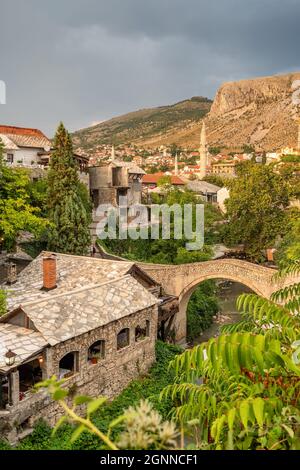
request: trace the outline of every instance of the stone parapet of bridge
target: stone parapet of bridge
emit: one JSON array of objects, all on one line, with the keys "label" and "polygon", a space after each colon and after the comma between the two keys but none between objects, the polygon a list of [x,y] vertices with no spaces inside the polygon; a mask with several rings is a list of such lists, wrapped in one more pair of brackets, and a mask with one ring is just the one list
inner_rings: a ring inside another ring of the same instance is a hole
[{"label": "stone parapet of bridge", "polygon": [[200,283],[209,279],[224,279],[240,283],[245,285],[259,295],[269,299],[273,293],[285,285],[292,284],[296,279],[279,280],[275,275],[277,270],[245,261],[234,259],[223,259],[204,262],[176,265],[162,265],[142,263],[136,263],[156,281],[161,285],[166,293],[179,297],[179,310],[176,321],[176,337],[178,342],[184,341],[186,336],[186,311],[189,300],[193,292]]}]

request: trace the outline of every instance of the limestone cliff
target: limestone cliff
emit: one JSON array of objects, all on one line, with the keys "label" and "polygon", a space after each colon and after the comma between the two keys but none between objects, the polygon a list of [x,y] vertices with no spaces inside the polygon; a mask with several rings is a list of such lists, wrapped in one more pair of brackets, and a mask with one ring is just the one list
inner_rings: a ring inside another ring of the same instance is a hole
[{"label": "limestone cliff", "polygon": [[257,147],[268,150],[280,148],[284,146],[296,146],[297,140],[297,125],[296,120],[300,107],[293,104],[292,97],[293,92],[292,87],[293,82],[300,79],[300,73],[260,78],[226,83],[220,87],[217,93],[210,112],[206,119],[208,131],[208,138],[210,145],[226,145],[230,147],[238,147],[246,143],[253,144]]}]

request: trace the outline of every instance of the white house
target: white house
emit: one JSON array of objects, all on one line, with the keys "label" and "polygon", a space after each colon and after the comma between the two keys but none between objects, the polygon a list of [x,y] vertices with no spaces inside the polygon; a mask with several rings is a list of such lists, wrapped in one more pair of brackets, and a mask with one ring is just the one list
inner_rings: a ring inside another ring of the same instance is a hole
[{"label": "white house", "polygon": [[226,187],[222,187],[217,193],[217,201],[219,208],[222,211],[220,212],[226,213],[226,209],[225,202],[229,197],[229,191]]},{"label": "white house", "polygon": [[0,137],[4,144],[4,160],[8,163],[14,166],[18,165],[27,166],[42,164],[41,157],[41,153],[50,151],[51,146],[51,142],[39,129],[23,128],[12,126],[0,125]]}]

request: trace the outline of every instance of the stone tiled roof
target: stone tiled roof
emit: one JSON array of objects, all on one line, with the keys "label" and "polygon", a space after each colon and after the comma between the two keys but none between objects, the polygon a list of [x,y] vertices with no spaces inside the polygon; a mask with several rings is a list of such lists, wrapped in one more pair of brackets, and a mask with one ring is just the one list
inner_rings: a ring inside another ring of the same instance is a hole
[{"label": "stone tiled roof", "polygon": [[57,267],[57,285],[56,289],[46,292],[42,291],[43,279],[42,263],[43,253],[36,257],[18,276],[17,282],[11,286],[5,287],[8,292],[8,307],[11,309],[24,303],[33,301],[84,287],[98,285],[104,282],[119,278],[128,273],[135,263],[130,262],[114,261],[88,257],[60,254],[56,253]]},{"label": "stone tiled roof", "polygon": [[16,145],[19,147],[41,148],[43,149],[47,148],[51,146],[51,142],[45,137],[28,136],[24,135],[16,135],[8,134],[8,138]]},{"label": "stone tiled roof", "polygon": [[137,281],[131,275],[127,275],[118,279],[97,286],[89,287],[57,295],[48,296],[48,298],[22,305],[22,309],[27,315],[50,345],[54,345],[58,343],[77,336],[146,308],[154,305],[158,303],[158,299],[151,294]]},{"label": "stone tiled roof", "polygon": [[139,174],[144,175],[146,174],[144,170],[137,165],[136,164],[135,162],[128,162],[116,160],[114,160],[111,164],[117,167],[124,167],[128,169],[128,173],[133,174]]},{"label": "stone tiled roof", "polygon": [[4,145],[4,148],[7,150],[18,150],[18,146],[14,144],[14,143],[7,135],[3,134],[0,133],[0,138]]},{"label": "stone tiled roof", "polygon": [[14,368],[24,361],[40,351],[47,345],[47,342],[41,333],[28,329],[5,323],[0,323],[0,370],[5,371],[9,370],[9,367],[5,363],[5,354],[10,349],[17,354],[15,361]]},{"label": "stone tiled roof", "polygon": [[221,188],[219,186],[209,183],[205,181],[192,181],[187,184],[187,188],[195,192],[204,193],[216,194]]}]

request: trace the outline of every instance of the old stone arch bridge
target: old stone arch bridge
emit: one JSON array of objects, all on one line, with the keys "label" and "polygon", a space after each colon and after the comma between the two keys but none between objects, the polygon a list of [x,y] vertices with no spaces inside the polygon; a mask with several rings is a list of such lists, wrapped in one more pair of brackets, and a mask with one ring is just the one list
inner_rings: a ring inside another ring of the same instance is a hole
[{"label": "old stone arch bridge", "polygon": [[177,296],[179,300],[179,311],[176,315],[175,324],[176,338],[178,342],[184,341],[186,336],[186,311],[189,300],[193,292],[200,283],[208,279],[225,279],[241,283],[247,286],[256,293],[266,298],[270,298],[271,294],[282,286],[273,280],[276,270],[258,265],[245,261],[234,259],[222,259],[210,261],[179,265],[162,265],[142,263],[136,263],[155,280],[160,283],[166,293]]}]

